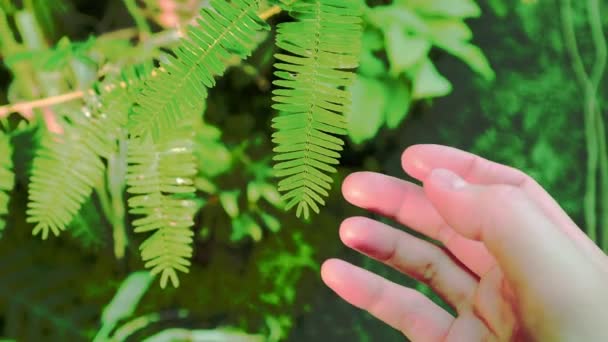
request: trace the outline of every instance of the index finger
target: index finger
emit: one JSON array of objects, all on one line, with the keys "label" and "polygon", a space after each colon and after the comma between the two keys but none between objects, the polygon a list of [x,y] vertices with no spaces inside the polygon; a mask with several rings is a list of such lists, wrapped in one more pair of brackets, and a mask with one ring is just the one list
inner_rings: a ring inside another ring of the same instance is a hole
[{"label": "index finger", "polygon": [[510,185],[522,189],[535,202],[548,218],[552,221],[580,247],[593,258],[604,260],[606,255],[588,238],[562,209],[556,201],[532,178],[520,170],[488,160],[476,155],[450,147],[438,145],[414,145],[405,150],[402,156],[402,166],[409,175],[421,181],[425,180],[434,169],[446,169],[455,173],[468,182],[483,185]]}]

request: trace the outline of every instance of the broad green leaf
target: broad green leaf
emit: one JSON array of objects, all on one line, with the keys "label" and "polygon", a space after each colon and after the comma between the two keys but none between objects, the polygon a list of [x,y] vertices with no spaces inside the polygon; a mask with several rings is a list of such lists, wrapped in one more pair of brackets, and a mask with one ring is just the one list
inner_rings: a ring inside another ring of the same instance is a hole
[{"label": "broad green leaf", "polygon": [[411,95],[407,85],[402,81],[397,80],[385,83],[385,91],[387,95],[387,102],[385,110],[386,123],[387,127],[393,129],[399,126],[399,125],[407,115],[409,111],[411,102]]},{"label": "broad green leaf", "polygon": [[351,110],[346,114],[348,131],[349,135],[353,142],[359,144],[375,136],[377,132],[384,122],[384,108],[386,101],[385,89],[382,83],[377,80],[358,76],[350,90],[352,95],[352,103]]},{"label": "broad green leaf", "polygon": [[413,8],[417,11],[426,15],[433,16],[443,16],[463,18],[478,17],[481,15],[481,10],[474,0],[397,0],[397,3]]},{"label": "broad green leaf", "polygon": [[248,214],[243,214],[233,219],[232,224],[232,228],[231,241],[235,242],[240,240],[247,236],[249,236],[256,242],[260,241],[262,237],[262,229],[256,221]]},{"label": "broad green leaf", "polygon": [[266,213],[262,212],[258,213],[264,224],[270,231],[275,233],[279,231],[281,227],[281,223],[279,219],[276,218],[276,217]]},{"label": "broad green leaf", "polygon": [[489,62],[484,54],[481,49],[474,45],[467,43],[463,42],[457,45],[451,46],[449,52],[460,59],[468,65],[469,67],[487,80],[490,81],[495,79],[495,73]]},{"label": "broad green leaf", "polygon": [[360,66],[357,73],[370,77],[380,77],[386,73],[386,68],[384,62],[369,51],[363,51],[360,58]]},{"label": "broad green leaf", "polygon": [[209,194],[214,194],[218,191],[217,187],[212,181],[205,177],[196,177],[194,181],[194,186],[199,190]]},{"label": "broad green leaf", "polygon": [[410,68],[427,55],[431,47],[431,44],[428,39],[418,35],[409,35],[401,25],[393,24],[384,31],[386,43],[387,56],[390,62],[391,72],[393,75],[397,75]]},{"label": "broad green leaf", "polygon": [[384,41],[383,36],[380,30],[368,28],[363,32],[362,39],[362,49],[365,50],[376,51],[380,50],[384,48]]},{"label": "broad green leaf", "polygon": [[260,192],[263,198],[268,202],[277,208],[283,208],[284,204],[281,198],[280,194],[275,186],[267,183],[259,183],[258,186]]},{"label": "broad green leaf", "polygon": [[448,94],[452,91],[452,84],[438,72],[430,59],[427,58],[420,66],[413,78],[413,93],[412,98],[415,99],[431,98],[444,96]]},{"label": "broad green leaf", "polygon": [[236,218],[239,214],[238,198],[240,194],[240,191],[236,190],[234,191],[230,191],[222,192],[219,196],[220,202],[226,213],[232,218]]},{"label": "broad green leaf", "polygon": [[134,272],[126,278],[120,286],[113,298],[103,310],[101,320],[102,326],[95,340],[98,341],[103,341],[119,321],[130,317],[133,315],[141,299],[147,291],[154,277],[147,271]]},{"label": "broad green leaf", "polygon": [[400,25],[405,29],[413,33],[424,34],[428,34],[428,27],[424,19],[422,18],[416,13],[412,11],[405,6],[400,6],[391,5],[387,6],[381,6],[375,7],[368,12],[368,19],[369,23],[380,29],[394,25]]},{"label": "broad green leaf", "polygon": [[467,25],[460,21],[452,20],[444,20],[441,19],[429,21],[430,30],[434,44],[460,59],[468,65],[476,72],[487,80],[494,80],[495,74],[487,59],[481,50],[476,46],[468,42],[473,36]]},{"label": "broad green leaf", "polygon": [[449,45],[457,42],[468,41],[473,38],[473,34],[471,30],[463,21],[455,19],[448,19],[441,18],[437,19],[430,19],[426,22],[429,26],[430,39],[432,39],[435,44],[443,48],[443,45]]}]

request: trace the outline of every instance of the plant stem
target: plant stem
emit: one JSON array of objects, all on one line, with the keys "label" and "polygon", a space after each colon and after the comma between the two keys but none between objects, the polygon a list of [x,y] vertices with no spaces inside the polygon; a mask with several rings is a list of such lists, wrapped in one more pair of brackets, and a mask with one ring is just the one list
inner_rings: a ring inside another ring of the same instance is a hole
[{"label": "plant stem", "polygon": [[[12,113],[19,113],[25,111],[52,106],[79,99],[85,96],[85,91],[77,90],[72,92],[55,96],[40,99],[32,101],[28,101],[0,106],[0,118],[6,117]],[[155,34],[149,37],[143,47],[149,49],[155,46],[163,46],[167,44],[173,43],[179,40],[180,36],[178,30],[167,30]],[[128,28],[110,32],[100,36],[97,40],[104,39],[128,39],[139,32],[133,28]],[[273,6],[259,14],[259,17],[266,20],[275,15],[279,14],[282,9],[278,6]],[[0,35],[5,31],[1,29],[4,16],[0,8]],[[3,37],[2,42],[11,41]]]},{"label": "plant stem", "polygon": [[264,20],[267,20],[275,15],[279,14],[282,10],[280,6],[276,5],[275,5],[258,14],[259,17]]},{"label": "plant stem", "polygon": [[73,92],[36,100],[32,101],[28,101],[11,104],[0,107],[0,118],[6,116],[14,112],[20,112],[33,109],[48,107],[59,104],[82,98],[84,95],[83,91],[78,90]]},{"label": "plant stem", "polygon": [[140,38],[140,41],[145,41],[151,34],[151,29],[145,17],[140,9],[136,4],[135,0],[124,0],[125,5],[127,9],[133,18],[137,27]]},{"label": "plant stem", "polygon": [[[598,90],[605,71],[607,50],[605,37],[603,33],[598,0],[588,0],[586,4],[588,19],[591,26],[594,43],[596,50],[596,57],[591,76],[586,72],[579,48],[577,43],[572,12],[571,0],[562,0],[561,13],[565,45],[572,60],[572,66],[578,81],[583,89],[585,102],[584,109],[584,120],[587,150],[587,166],[586,189],[584,200],[584,209],[586,229],[589,237],[598,243],[604,249],[608,248],[608,213],[606,213],[608,197],[608,162],[606,154],[606,141],[604,124],[598,99]],[[602,210],[600,226],[598,224],[596,215],[598,208],[598,201]],[[597,183],[598,177],[601,181],[601,190],[598,197],[597,192]]]},{"label": "plant stem", "polygon": [[597,131],[599,149],[598,153],[599,161],[600,193],[599,191],[600,213],[600,221],[599,225],[601,234],[600,247],[605,250],[608,250],[608,155],[604,121],[602,114],[601,102],[598,99],[600,85],[605,73],[608,60],[608,49],[605,36],[603,30],[600,5],[598,0],[588,0],[587,5],[587,15],[589,24],[591,28],[591,34],[596,52],[596,57],[590,77],[595,103],[595,124]]},{"label": "plant stem", "polygon": [[114,251],[116,258],[120,260],[124,257],[126,248],[128,244],[128,239],[125,224],[125,206],[123,194],[124,190],[124,181],[126,177],[127,151],[127,133],[123,130],[122,134],[118,142],[118,152],[108,159],[107,180],[112,204],[113,214],[111,219],[113,230]]}]

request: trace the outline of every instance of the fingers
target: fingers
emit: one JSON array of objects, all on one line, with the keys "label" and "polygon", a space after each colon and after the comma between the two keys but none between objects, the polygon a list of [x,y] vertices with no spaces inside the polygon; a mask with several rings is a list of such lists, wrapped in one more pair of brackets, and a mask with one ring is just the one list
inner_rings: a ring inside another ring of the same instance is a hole
[{"label": "fingers", "polygon": [[388,265],[428,285],[449,304],[461,313],[470,309],[478,282],[476,278],[459,265],[440,248],[430,243],[376,221],[361,217],[354,217],[344,221],[340,229],[340,236],[343,242],[348,246]]},{"label": "fingers", "polygon": [[425,180],[433,169],[447,169],[457,174],[465,180],[474,184],[501,184],[510,185],[521,188],[538,206],[546,214],[548,218],[554,221],[558,227],[576,241],[578,245],[595,258],[601,255],[601,259],[604,259],[603,253],[592,241],[588,239],[559,205],[538,183],[524,173],[516,169],[490,161],[470,153],[446,146],[434,145],[417,145],[409,148],[403,153],[402,162],[404,170],[413,177],[421,181]]},{"label": "fingers", "polygon": [[449,147],[438,145],[414,145],[405,150],[402,156],[402,164],[405,171],[411,176],[422,181],[429,175],[432,170],[439,168],[448,169],[455,173],[459,174],[462,178],[472,183],[483,184],[493,184],[498,183],[516,185],[524,183],[530,178],[519,170],[487,160],[473,154]]},{"label": "fingers", "polygon": [[490,255],[482,243],[467,239],[453,231],[445,222],[428,199],[420,186],[392,177],[370,172],[358,172],[347,177],[343,183],[343,192],[345,199],[354,205],[394,219],[410,228],[444,244],[448,250],[471,270],[478,275],[482,275],[495,264],[494,258]]},{"label": "fingers", "polygon": [[491,269],[481,280],[477,289],[474,302],[474,311],[478,317],[483,317],[486,324],[493,333],[502,341],[517,341],[524,340],[518,334],[518,323],[512,305],[517,302],[512,291],[499,267],[496,266]]},{"label": "fingers", "polygon": [[470,311],[458,316],[458,317],[450,328],[450,332],[443,341],[452,341],[456,342],[463,341],[504,341],[502,340],[498,340],[494,334],[490,331],[484,322]]},{"label": "fingers", "polygon": [[353,305],[369,312],[379,319],[404,333],[411,341],[441,341],[447,335],[448,330],[454,319],[451,315],[420,293],[414,290],[400,286],[365,270],[340,260],[333,259],[325,262],[322,267],[321,274],[324,282],[343,299]]},{"label": "fingers", "polygon": [[425,192],[440,214],[453,229],[468,238],[482,241],[494,256],[508,279],[514,281],[514,285],[537,294],[545,291],[547,278],[553,282],[569,282],[569,279],[585,279],[582,274],[588,271],[582,267],[575,267],[567,273],[563,271],[567,265],[586,264],[586,260],[568,237],[560,233],[533,200],[520,188],[504,185],[471,185],[449,170],[436,169],[426,179],[424,185]]},{"label": "fingers", "polygon": [[[564,326],[574,324],[563,331],[594,331],[575,325],[579,322],[594,321],[584,319],[573,322],[570,317],[586,317],[591,312],[602,312],[607,304],[596,294],[605,293],[606,281],[599,269],[566,234],[559,231],[527,193],[517,187],[505,185],[471,185],[449,170],[435,169],[426,179],[424,185],[425,192],[440,214],[454,230],[470,238],[483,241],[497,261],[517,299],[516,309],[526,327],[540,332],[538,336],[550,336],[556,325]],[[538,321],[537,317],[543,317],[542,322]]]}]

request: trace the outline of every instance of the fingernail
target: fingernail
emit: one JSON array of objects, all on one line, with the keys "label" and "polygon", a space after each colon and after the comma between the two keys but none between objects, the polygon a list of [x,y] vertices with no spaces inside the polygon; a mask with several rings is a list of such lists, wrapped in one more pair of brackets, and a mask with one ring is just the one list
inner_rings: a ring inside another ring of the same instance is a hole
[{"label": "fingernail", "polygon": [[455,190],[464,188],[468,183],[459,176],[451,171],[446,169],[435,169],[431,171],[429,179],[437,183],[446,188]]}]

